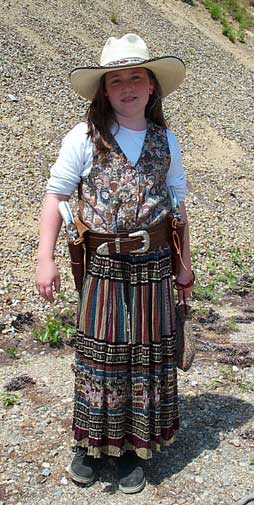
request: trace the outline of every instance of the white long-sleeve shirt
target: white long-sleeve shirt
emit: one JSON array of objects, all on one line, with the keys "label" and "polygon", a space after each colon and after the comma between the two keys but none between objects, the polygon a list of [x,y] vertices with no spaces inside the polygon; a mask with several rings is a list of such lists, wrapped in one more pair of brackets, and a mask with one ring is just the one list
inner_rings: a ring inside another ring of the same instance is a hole
[{"label": "white long-sleeve shirt", "polygon": [[[47,186],[47,192],[60,194],[71,195],[79,185],[81,178],[88,176],[91,170],[93,161],[93,144],[91,140],[87,135],[87,124],[83,122],[78,124],[64,137],[58,158],[51,169],[51,174]],[[177,140],[172,131],[167,129],[167,137],[171,156],[171,160],[166,181],[168,186],[174,186],[179,200],[184,202],[186,194],[186,185],[185,176],[182,164],[180,148]],[[135,165],[139,159],[145,138],[146,130],[136,131],[120,126],[119,130],[112,131],[118,144],[131,164]]]}]

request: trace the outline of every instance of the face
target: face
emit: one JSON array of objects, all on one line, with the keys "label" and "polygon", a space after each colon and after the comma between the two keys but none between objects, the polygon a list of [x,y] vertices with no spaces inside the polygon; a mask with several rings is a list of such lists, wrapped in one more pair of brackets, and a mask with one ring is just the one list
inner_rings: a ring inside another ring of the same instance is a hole
[{"label": "face", "polygon": [[109,72],[105,75],[105,81],[106,95],[111,104],[114,111],[121,124],[121,117],[136,118],[143,118],[144,116],[146,104],[153,89],[153,85],[150,80],[146,69],[137,67],[138,68],[125,69]]}]

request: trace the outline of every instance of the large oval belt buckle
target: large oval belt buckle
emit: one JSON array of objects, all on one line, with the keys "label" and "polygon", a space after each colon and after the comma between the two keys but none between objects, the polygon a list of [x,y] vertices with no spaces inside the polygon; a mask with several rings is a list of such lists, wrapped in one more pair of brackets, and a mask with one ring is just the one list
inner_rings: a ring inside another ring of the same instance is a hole
[{"label": "large oval belt buckle", "polygon": [[143,246],[140,248],[136,250],[131,251],[131,253],[140,253],[138,254],[148,251],[148,250],[150,246],[150,238],[149,233],[145,230],[141,230],[131,233],[129,233],[128,237],[137,237],[141,236],[143,239]]},{"label": "large oval belt buckle", "polygon": [[98,254],[103,256],[105,255],[109,255],[109,249],[108,244],[109,243],[105,242],[101,244],[97,247],[96,252]]}]

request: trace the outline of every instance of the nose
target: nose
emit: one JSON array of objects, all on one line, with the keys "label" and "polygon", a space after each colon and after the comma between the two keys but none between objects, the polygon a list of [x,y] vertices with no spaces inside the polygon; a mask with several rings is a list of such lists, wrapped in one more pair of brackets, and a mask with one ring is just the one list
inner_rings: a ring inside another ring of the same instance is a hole
[{"label": "nose", "polygon": [[134,88],[134,84],[132,80],[130,79],[125,79],[127,80],[123,81],[122,86],[122,90],[125,91],[132,91]]}]

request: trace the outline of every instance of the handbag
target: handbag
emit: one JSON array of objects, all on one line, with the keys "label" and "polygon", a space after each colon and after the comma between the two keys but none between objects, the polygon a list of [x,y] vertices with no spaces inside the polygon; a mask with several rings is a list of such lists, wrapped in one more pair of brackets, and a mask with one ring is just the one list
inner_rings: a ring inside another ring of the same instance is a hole
[{"label": "handbag", "polygon": [[177,367],[184,371],[188,371],[192,364],[195,356],[195,340],[193,332],[192,322],[191,315],[191,307],[185,303],[178,303],[175,307],[175,318],[176,340],[176,359]]}]

